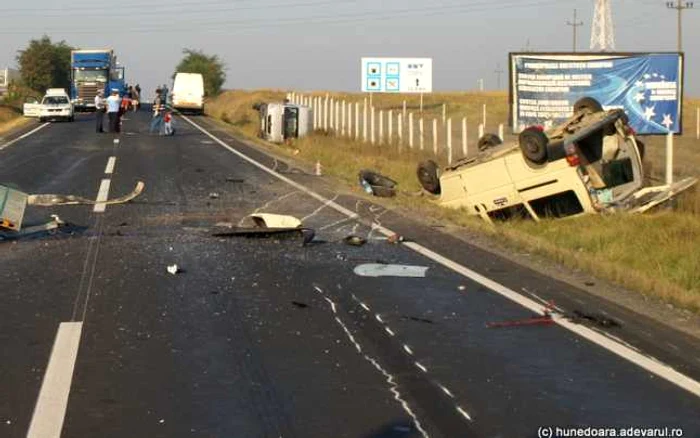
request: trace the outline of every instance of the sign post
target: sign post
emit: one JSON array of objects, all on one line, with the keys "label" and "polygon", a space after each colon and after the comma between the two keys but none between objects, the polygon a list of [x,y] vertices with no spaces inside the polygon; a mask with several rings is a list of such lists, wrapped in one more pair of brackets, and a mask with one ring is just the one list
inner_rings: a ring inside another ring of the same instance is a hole
[{"label": "sign post", "polygon": [[[382,58],[362,57],[361,62],[361,91],[369,94],[371,107],[373,93],[392,93],[396,94],[409,93],[420,93],[420,110],[423,111],[423,93],[432,93],[432,58]],[[406,118],[405,112],[402,117]]]}]

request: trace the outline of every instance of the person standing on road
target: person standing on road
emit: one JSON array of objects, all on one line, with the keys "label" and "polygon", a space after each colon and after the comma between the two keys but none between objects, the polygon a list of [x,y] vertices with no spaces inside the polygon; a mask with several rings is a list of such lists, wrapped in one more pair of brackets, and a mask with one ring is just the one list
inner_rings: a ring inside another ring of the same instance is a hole
[{"label": "person standing on road", "polygon": [[153,116],[149,130],[149,134],[155,131],[160,134],[161,129],[163,120],[163,103],[161,95],[161,90],[157,88],[156,92],[156,96],[153,102]]},{"label": "person standing on road", "polygon": [[131,102],[128,94],[127,94],[121,99],[120,108],[118,115],[117,132],[121,132],[122,123],[122,119],[123,115],[129,110],[130,101]]},{"label": "person standing on road", "polygon": [[117,133],[119,132],[119,113],[121,104],[121,100],[119,96],[119,92],[117,89],[113,89],[109,98],[106,99],[107,105],[107,111],[109,123],[109,128],[110,132]]},{"label": "person standing on road", "polygon": [[106,104],[105,100],[103,96],[103,91],[99,90],[95,98],[95,105],[96,111],[95,109],[96,119],[96,133],[103,133],[104,131],[103,125],[104,115],[106,108]]}]

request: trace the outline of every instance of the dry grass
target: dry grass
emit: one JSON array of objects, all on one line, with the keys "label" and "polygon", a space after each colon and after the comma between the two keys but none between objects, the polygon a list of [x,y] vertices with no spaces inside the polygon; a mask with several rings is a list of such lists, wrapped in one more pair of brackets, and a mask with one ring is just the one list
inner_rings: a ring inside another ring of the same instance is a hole
[{"label": "dry grass", "polygon": [[[663,210],[645,215],[586,216],[564,220],[550,220],[539,223],[520,221],[497,224],[492,228],[482,222],[459,211],[438,208],[426,199],[403,195],[395,199],[399,205],[413,209],[423,216],[464,226],[484,232],[503,242],[552,259],[576,269],[580,269],[667,302],[700,313],[700,193],[696,188],[678,197],[676,211]],[[371,145],[322,133],[318,133],[296,141],[291,145],[299,151],[297,157],[309,163],[321,162],[326,173],[336,176],[356,187],[357,173],[361,168],[372,168],[395,179],[404,193],[420,190],[415,174],[417,161],[427,158],[435,158],[445,165],[445,155],[441,153],[434,157],[431,151],[403,150],[400,154],[396,145]],[[472,127],[481,121],[483,104],[487,105],[487,132],[495,132],[499,123],[507,122],[507,96],[503,93],[437,93],[425,96],[423,118],[442,118],[442,104],[447,103],[447,116],[458,120],[465,116]],[[208,113],[227,122],[245,135],[256,136],[258,128],[257,112],[251,106],[258,101],[281,101],[285,95],[284,91],[262,90],[253,92],[239,91],[228,92],[208,103]],[[687,134],[676,138],[675,173],[680,176],[700,175],[700,150],[695,135],[695,109],[700,103],[696,100],[686,100],[684,126]],[[653,179],[663,179],[665,142],[664,137],[647,137],[646,171]],[[373,101],[375,108],[401,110],[405,96],[391,95],[375,95]],[[331,97],[362,102],[365,96],[333,93]],[[418,96],[411,96],[407,103],[409,111],[418,111]],[[470,149],[474,145],[476,133],[470,135]],[[319,92],[306,95],[326,96]],[[279,148],[286,154],[290,148]]]},{"label": "dry grass", "polygon": [[0,106],[0,135],[10,131],[24,124],[29,123],[30,119],[25,119],[17,110],[11,107]]}]

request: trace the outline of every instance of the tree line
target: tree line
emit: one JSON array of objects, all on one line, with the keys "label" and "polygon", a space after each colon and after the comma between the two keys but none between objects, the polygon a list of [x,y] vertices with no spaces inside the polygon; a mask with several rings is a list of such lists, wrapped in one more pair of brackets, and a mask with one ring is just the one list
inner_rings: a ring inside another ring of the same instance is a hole
[{"label": "tree line", "polygon": [[[71,77],[71,64],[70,53],[76,49],[65,41],[53,42],[45,35],[40,38],[31,40],[25,49],[18,51],[16,58],[24,86],[43,94],[47,88],[69,88]],[[220,92],[226,78],[224,64],[217,55],[207,55],[202,50],[184,49],[182,59],[175,68],[175,72],[201,73],[204,79],[205,95],[214,96]]]}]

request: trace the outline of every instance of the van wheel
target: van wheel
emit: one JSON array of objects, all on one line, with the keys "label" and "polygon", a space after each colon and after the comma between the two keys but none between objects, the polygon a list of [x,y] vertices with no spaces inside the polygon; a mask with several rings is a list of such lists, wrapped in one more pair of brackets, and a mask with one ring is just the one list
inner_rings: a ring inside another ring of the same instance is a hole
[{"label": "van wheel", "polygon": [[417,177],[423,189],[432,194],[439,195],[441,192],[440,181],[438,175],[438,166],[433,160],[429,160],[420,163],[417,169]]},{"label": "van wheel", "polygon": [[543,132],[536,128],[531,127],[522,131],[519,136],[519,145],[523,155],[528,162],[536,164],[544,164],[547,160],[547,145],[549,140]]},{"label": "van wheel", "polygon": [[603,107],[596,99],[589,97],[583,97],[577,101],[574,105],[574,113],[579,113],[577,112],[585,111],[589,113],[594,113],[603,111]]},{"label": "van wheel", "polygon": [[494,134],[489,133],[482,136],[478,141],[478,150],[481,151],[487,150],[489,148],[502,144],[502,140],[498,136]]}]

